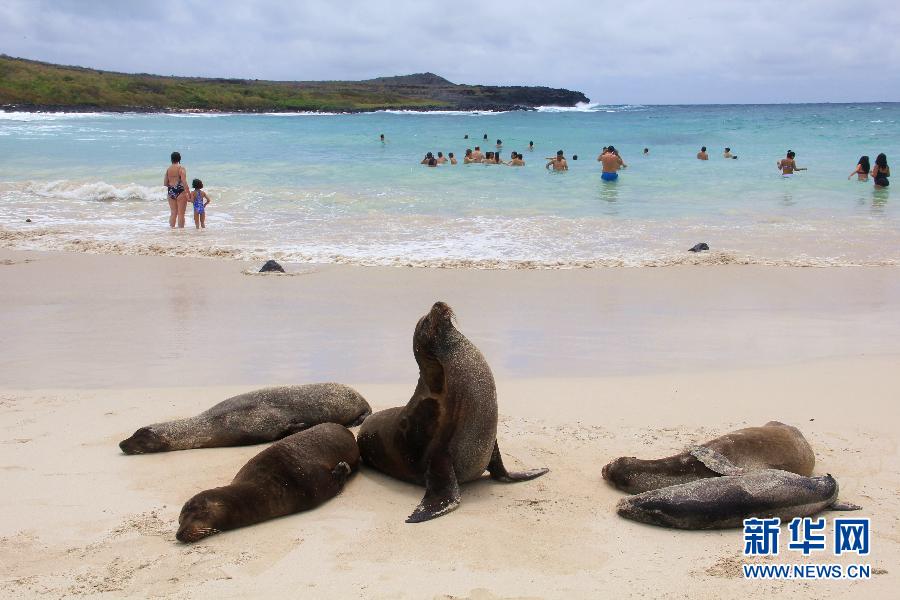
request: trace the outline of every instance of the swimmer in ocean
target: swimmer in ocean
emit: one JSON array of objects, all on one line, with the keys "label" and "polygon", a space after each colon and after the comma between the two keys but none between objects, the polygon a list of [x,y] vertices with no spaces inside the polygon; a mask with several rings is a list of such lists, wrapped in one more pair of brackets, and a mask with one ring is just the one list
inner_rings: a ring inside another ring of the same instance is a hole
[{"label": "swimmer in ocean", "polygon": [[568,165],[566,159],[565,159],[563,150],[559,150],[554,158],[550,159],[548,163],[545,166],[546,169],[551,169],[555,172],[563,172],[568,170]]},{"label": "swimmer in ocean", "polygon": [[459,163],[458,162],[453,152],[450,152],[448,155],[449,161],[451,165],[456,165]]},{"label": "swimmer in ocean", "polygon": [[441,165],[447,162],[447,158],[445,157],[444,157],[443,153],[439,151],[437,154],[437,159],[436,159],[438,164]]},{"label": "swimmer in ocean", "polygon": [[522,154],[515,151],[512,152],[512,157],[508,165],[517,167],[520,166],[525,166],[525,162]]},{"label": "swimmer in ocean", "polygon": [[696,158],[700,160],[708,160],[709,156],[707,152],[707,148],[705,146],[701,147],[700,152],[697,153]]},{"label": "swimmer in ocean", "polygon": [[795,154],[791,149],[786,153],[786,158],[782,159],[777,163],[777,167],[782,173],[782,177],[791,177],[795,171],[799,171],[808,170],[805,168],[801,168],[796,165],[795,158]]},{"label": "swimmer in ocean", "polygon": [[618,180],[618,170],[622,168],[628,168],[613,146],[607,146],[605,151],[598,159],[602,164],[602,169],[601,180],[611,182]]},{"label": "swimmer in ocean", "polygon": [[472,162],[479,163],[483,162],[484,156],[481,151],[480,146],[475,146],[474,150],[471,156]]}]

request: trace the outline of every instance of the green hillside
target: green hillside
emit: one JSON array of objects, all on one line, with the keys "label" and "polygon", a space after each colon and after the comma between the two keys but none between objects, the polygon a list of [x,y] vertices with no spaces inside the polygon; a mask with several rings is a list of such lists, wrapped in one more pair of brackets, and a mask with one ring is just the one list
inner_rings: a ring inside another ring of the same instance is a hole
[{"label": "green hillside", "polygon": [[282,82],[251,80],[168,77],[144,74],[127,74],[51,64],[0,55],[0,105],[30,110],[96,109],[109,110],[189,110],[256,111],[360,111],[380,109],[466,109],[503,110],[564,102],[569,105],[588,100],[581,93],[547,88],[456,85],[431,73],[407,76],[389,77],[357,82]]}]

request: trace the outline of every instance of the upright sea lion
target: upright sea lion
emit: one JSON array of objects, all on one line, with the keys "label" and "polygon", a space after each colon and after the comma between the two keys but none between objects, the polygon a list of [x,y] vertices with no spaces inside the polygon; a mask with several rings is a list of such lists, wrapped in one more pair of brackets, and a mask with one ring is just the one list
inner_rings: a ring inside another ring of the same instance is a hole
[{"label": "upright sea lion", "polygon": [[[773,420],[760,427],[754,427],[737,430],[704,443],[701,447],[710,449],[722,454],[737,467],[749,470],[778,469],[806,476],[811,475],[815,464],[815,456],[808,442],[797,428]],[[632,457],[619,457],[603,467],[602,476],[618,489],[630,493],[640,493],[669,486],[721,475],[703,461],[703,455],[688,451],[670,457],[653,460],[643,460]]]},{"label": "upright sea lion", "polygon": [[287,437],[277,442],[251,459],[236,475],[230,485],[204,491],[191,498],[183,507],[179,517],[179,527],[176,537],[183,542],[194,542],[215,533],[258,523],[270,519],[313,508],[336,496],[342,489],[350,474],[359,467],[359,451],[353,434],[343,426],[332,423],[325,423]]},{"label": "upright sea lion", "polygon": [[620,516],[644,523],[681,529],[717,529],[743,526],[743,519],[780,517],[783,523],[797,517],[806,517],[826,509],[837,510],[859,510],[857,505],[837,502],[839,488],[836,480],[830,475],[819,477],[808,477],[781,470],[770,469],[747,471],[736,467],[720,454],[708,449],[702,449],[697,452],[704,455],[707,461],[716,465],[717,470],[725,473],[722,477],[707,478],[654,490],[623,498],[616,507]]},{"label": "upright sea lion", "polygon": [[201,448],[247,445],[273,441],[321,423],[332,422],[352,427],[360,424],[372,412],[369,404],[358,392],[348,386],[335,383],[320,383],[303,385],[263,388],[227,399],[195,417],[150,425],[139,429],[130,437],[118,444],[125,454],[137,454]]},{"label": "upright sea lion", "polygon": [[459,484],[479,479],[487,469],[493,479],[504,482],[515,482],[533,479],[549,471],[545,468],[519,472],[508,472],[504,467],[496,438],[498,414],[496,388],[492,373],[482,354],[453,324],[454,311],[446,304],[438,301],[417,323],[413,339],[413,350],[420,372],[418,384],[408,405],[376,413],[366,420],[359,432],[358,442],[363,460],[369,465],[394,477],[426,486],[425,496],[406,522],[422,522],[445,514],[457,508],[460,502]]}]

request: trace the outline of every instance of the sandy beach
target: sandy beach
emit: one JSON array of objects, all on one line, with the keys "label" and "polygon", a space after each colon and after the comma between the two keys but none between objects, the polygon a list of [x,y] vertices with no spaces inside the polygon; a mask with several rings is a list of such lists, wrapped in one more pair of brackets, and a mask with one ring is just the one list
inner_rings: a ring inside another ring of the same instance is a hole
[{"label": "sandy beach", "polygon": [[[811,269],[753,266],[494,271],[287,265],[290,276],[248,275],[258,265],[226,260],[0,251],[0,473],[0,597],[119,597],[226,598],[276,596],[323,598],[771,598],[895,597],[900,559],[900,463],[897,403],[900,380],[900,271],[893,267]],[[498,440],[510,466],[550,467],[547,477],[510,486],[486,480],[463,486],[461,507],[450,515],[418,526],[404,524],[422,491],[363,468],[338,497],[316,510],[233,531],[187,546],[174,540],[180,506],[197,491],[227,483],[260,446],[124,457],[116,444],[144,424],[196,414],[228,396],[265,385],[335,380],[355,386],[377,410],[407,402],[418,376],[410,345],[414,322],[439,298],[454,306],[461,331],[482,349],[497,377],[501,418]],[[741,574],[741,531],[687,532],[644,526],[619,518],[613,510],[621,494],[601,480],[601,466],[616,456],[661,457],[739,427],[763,424],[773,419],[799,426],[816,451],[816,474],[830,473],[841,483],[841,499],[864,506],[856,515],[872,518],[872,554],[869,558],[782,555],[777,562],[869,562],[874,574],[868,581],[747,581]]]}]

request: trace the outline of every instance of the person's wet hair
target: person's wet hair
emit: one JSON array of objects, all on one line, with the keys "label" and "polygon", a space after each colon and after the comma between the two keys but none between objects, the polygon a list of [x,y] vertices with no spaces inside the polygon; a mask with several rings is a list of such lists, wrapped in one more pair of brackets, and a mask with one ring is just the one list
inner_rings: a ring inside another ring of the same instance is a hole
[{"label": "person's wet hair", "polygon": [[558,150],[556,154],[557,157],[561,157],[564,155],[564,151],[562,150]]},{"label": "person's wet hair", "polygon": [[486,133],[483,135],[483,139],[486,140],[488,139],[488,137]]},{"label": "person's wet hair", "polygon": [[645,154],[649,153],[649,148],[646,148],[646,146],[643,150],[644,155]]},{"label": "person's wet hair", "polygon": [[427,152],[426,155],[425,159],[431,159],[433,157],[433,153],[431,152]]},{"label": "person's wet hair", "polygon": [[796,154],[792,151],[788,151],[787,156],[787,158],[791,159],[795,158]]},{"label": "person's wet hair", "polygon": [[437,154],[438,158],[443,157],[443,154],[440,150]]},{"label": "person's wet hair", "polygon": [[529,146],[533,146],[534,144],[533,140],[532,142],[531,140],[529,143]]},{"label": "person's wet hair", "polygon": [[881,153],[876,156],[875,163],[881,169],[887,169],[888,165],[886,155],[885,153]]},{"label": "person's wet hair", "polygon": [[487,152],[486,153],[486,158],[488,159],[492,159],[495,152],[489,151]]},{"label": "person's wet hair", "polygon": [[495,142],[499,145],[502,145],[502,140],[498,139],[497,138],[497,142]]},{"label": "person's wet hair", "polygon": [[871,169],[869,156],[865,155],[860,157],[858,163],[864,173],[868,173]]},{"label": "person's wet hair", "polygon": [[578,156],[579,155],[575,154],[572,156],[572,160],[578,160]]},{"label": "person's wet hair", "polygon": [[437,160],[434,158],[430,158],[428,162],[428,166],[436,166],[437,164]]},{"label": "person's wet hair", "polygon": [[728,147],[726,147],[725,150],[725,152],[729,152],[732,150]]},{"label": "person's wet hair", "polygon": [[480,146],[477,146],[476,144],[475,149],[476,151],[480,151]]},{"label": "person's wet hair", "polygon": [[465,156],[471,156],[472,152],[472,150],[470,149],[466,149],[465,154]]},{"label": "person's wet hair", "polygon": [[701,152],[705,152],[707,151],[707,147],[703,146],[702,148],[701,146]]},{"label": "person's wet hair", "polygon": [[203,188],[203,184],[201,180],[196,178],[192,180],[192,187],[195,189],[201,189]]},{"label": "person's wet hair", "polygon": [[451,151],[448,155],[449,158],[454,158],[454,153],[452,152]]},{"label": "person's wet hair", "polygon": [[170,157],[173,164],[176,164],[181,162],[181,156],[179,152],[175,151],[176,152],[172,152]]}]

